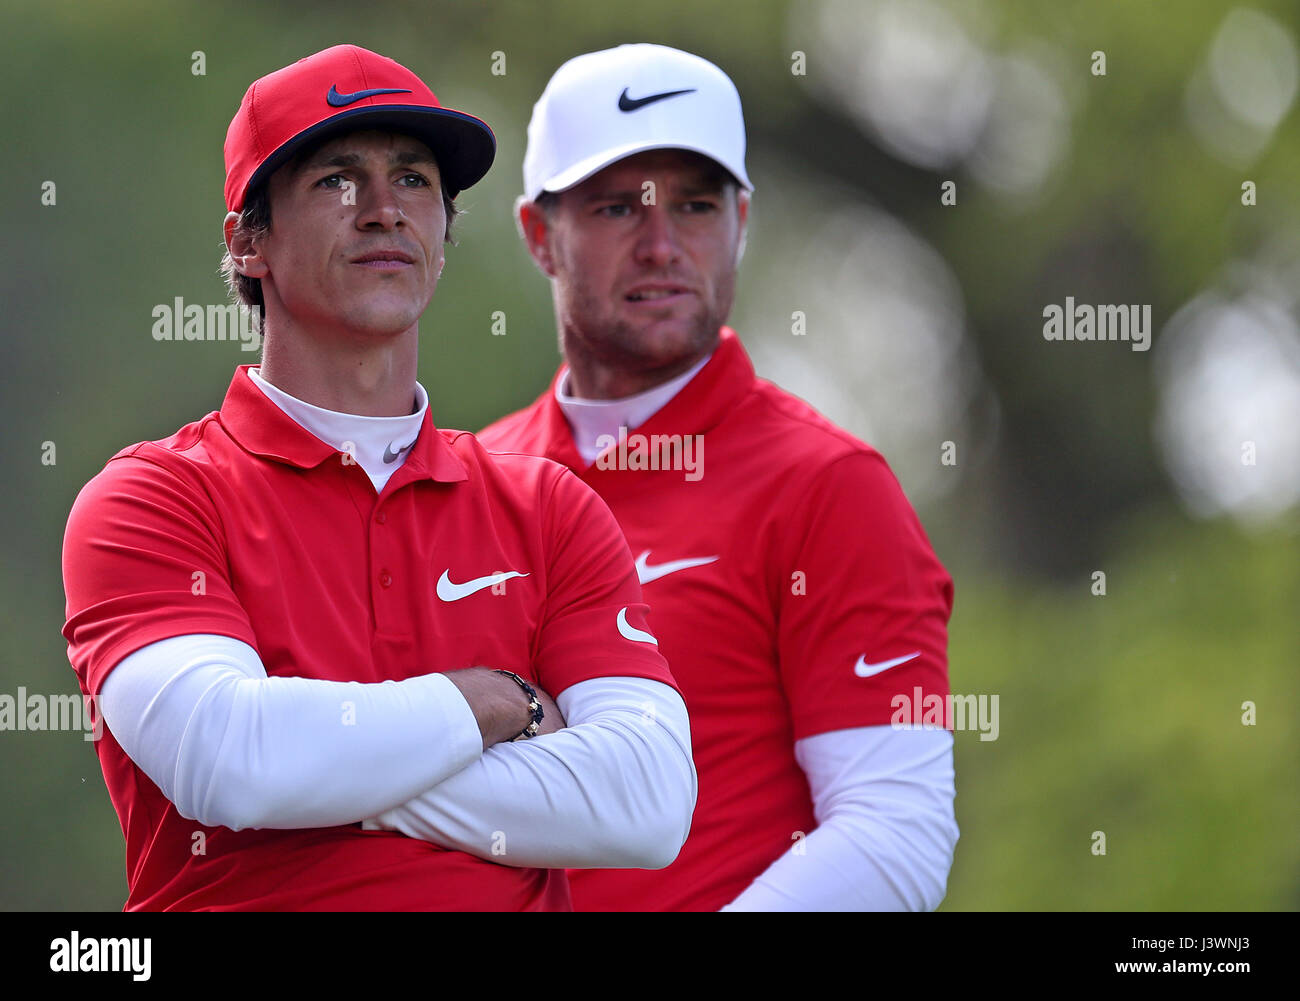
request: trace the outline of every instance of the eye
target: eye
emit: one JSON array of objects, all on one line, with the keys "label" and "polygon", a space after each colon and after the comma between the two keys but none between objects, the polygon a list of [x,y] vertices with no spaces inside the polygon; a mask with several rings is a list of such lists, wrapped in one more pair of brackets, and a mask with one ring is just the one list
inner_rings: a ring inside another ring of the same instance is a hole
[{"label": "eye", "polygon": [[325,177],[318,181],[316,186],[328,189],[336,189],[340,187],[344,179],[342,175],[336,173]]},{"label": "eye", "polygon": [[[401,180],[408,186],[413,187],[431,187],[431,182],[423,175],[415,172],[411,172],[403,176]],[[414,181],[416,183],[405,183]]]},{"label": "eye", "polygon": [[715,202],[703,200],[695,200],[684,203],[684,210],[690,214],[702,214],[716,211],[717,205]]},{"label": "eye", "polygon": [[596,208],[596,214],[604,217],[617,219],[626,218],[630,215],[632,211],[631,206],[624,203],[615,203]]}]

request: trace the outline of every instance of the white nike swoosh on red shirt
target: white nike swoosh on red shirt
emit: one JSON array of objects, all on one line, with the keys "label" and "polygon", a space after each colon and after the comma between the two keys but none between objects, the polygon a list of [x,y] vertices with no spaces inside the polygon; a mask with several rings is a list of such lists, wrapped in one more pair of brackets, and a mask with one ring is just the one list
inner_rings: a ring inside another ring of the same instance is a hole
[{"label": "white nike swoosh on red shirt", "polygon": [[633,641],[649,643],[658,646],[657,639],[649,633],[631,626],[626,620],[627,606],[619,610],[617,617],[617,625],[619,633],[625,638]]},{"label": "white nike swoosh on red shirt", "polygon": [[439,598],[445,602],[453,602],[473,594],[482,589],[493,586],[505,580],[516,577],[525,577],[530,574],[512,571],[493,574],[481,577],[459,584],[454,583],[450,580],[449,569],[444,571],[437,583],[436,593]]},{"label": "white nike swoosh on red shirt", "polygon": [[865,678],[875,675],[912,660],[920,656],[920,650],[910,654],[873,664],[868,664],[865,659],[865,655],[860,656],[854,666],[854,673],[859,677]]},{"label": "white nike swoosh on red shirt", "polygon": [[706,565],[719,560],[718,556],[684,559],[666,562],[652,566],[647,563],[651,550],[645,550],[636,559],[635,564],[639,581],[643,585],[658,579],[669,574],[694,567]]}]

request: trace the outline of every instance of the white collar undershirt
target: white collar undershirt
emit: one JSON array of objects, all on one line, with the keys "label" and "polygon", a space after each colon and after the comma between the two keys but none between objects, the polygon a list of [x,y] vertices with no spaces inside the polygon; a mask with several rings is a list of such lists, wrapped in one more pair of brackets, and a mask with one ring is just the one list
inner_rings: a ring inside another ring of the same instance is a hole
[{"label": "white collar undershirt", "polygon": [[597,443],[600,439],[618,438],[620,428],[635,429],[664,407],[710,361],[712,352],[687,371],[669,381],[634,395],[614,400],[588,400],[575,397],[568,393],[569,369],[565,366],[555,384],[555,397],[569,425],[577,450],[584,461],[590,466],[603,450]]},{"label": "white collar undershirt", "polygon": [[306,430],[330,446],[353,456],[369,477],[377,493],[381,492],[388,479],[406,461],[421,429],[428,404],[427,392],[417,380],[415,387],[415,411],[408,416],[376,417],[347,414],[324,409],[293,397],[261,377],[258,366],[248,369],[252,382],[283,412]]}]

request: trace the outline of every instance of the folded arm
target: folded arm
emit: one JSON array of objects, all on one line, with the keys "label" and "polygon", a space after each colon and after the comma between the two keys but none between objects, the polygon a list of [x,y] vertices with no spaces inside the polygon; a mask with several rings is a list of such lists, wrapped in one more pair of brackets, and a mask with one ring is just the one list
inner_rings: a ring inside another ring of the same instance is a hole
[{"label": "folded arm", "polygon": [[[446,675],[436,674],[378,683],[340,682],[294,677],[268,677],[256,651],[244,642],[220,635],[192,634],[155,642],[127,656],[105,677],[100,696],[103,718],[120,746],[188,820],[232,828],[311,828],[349,824],[403,802],[479,758],[486,739],[468,700]],[[525,699],[511,681],[501,677],[501,695],[527,720]]]},{"label": "folded arm", "polygon": [[679,694],[665,683],[634,677],[605,677],[576,683],[555,697],[569,725],[560,732],[491,748],[471,765],[399,807],[380,814],[364,826],[396,831],[506,865],[549,868],[628,867],[658,869],[672,863],[688,834],[697,791],[686,708]]}]

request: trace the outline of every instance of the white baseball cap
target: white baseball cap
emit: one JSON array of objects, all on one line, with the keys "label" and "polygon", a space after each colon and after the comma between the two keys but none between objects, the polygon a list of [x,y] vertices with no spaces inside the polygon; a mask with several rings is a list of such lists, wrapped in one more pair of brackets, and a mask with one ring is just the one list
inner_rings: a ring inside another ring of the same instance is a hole
[{"label": "white baseball cap", "polygon": [[745,133],[739,93],[729,77],[713,63],[692,54],[658,44],[638,43],[581,55],[566,62],[556,71],[536,104],[528,128],[528,142],[523,164],[525,198],[533,201],[544,191],[565,191],[618,160],[645,150],[667,148],[689,150],[709,157],[728,170],[745,189],[753,190],[744,167]]}]

